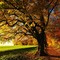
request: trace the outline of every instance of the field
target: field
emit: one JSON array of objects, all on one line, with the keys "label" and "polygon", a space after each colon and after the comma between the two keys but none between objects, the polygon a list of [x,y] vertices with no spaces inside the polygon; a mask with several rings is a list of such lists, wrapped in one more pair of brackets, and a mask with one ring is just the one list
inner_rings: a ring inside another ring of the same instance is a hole
[{"label": "field", "polygon": [[21,45],[16,45],[14,46],[0,46],[0,52],[5,51],[13,50],[20,49],[24,49],[37,47],[38,46],[31,45],[27,45],[19,46]]},{"label": "field", "polygon": [[[19,60],[17,59],[21,60],[24,59],[22,60],[26,59],[26,60],[30,59],[30,56],[35,56],[33,55],[37,50],[37,46],[31,45],[27,45],[19,46],[21,45],[17,45],[15,46],[0,46],[0,60],[13,60],[11,59],[15,60]],[[27,55],[28,55],[28,56],[27,57]],[[18,59],[18,57],[19,57],[19,58]]]}]

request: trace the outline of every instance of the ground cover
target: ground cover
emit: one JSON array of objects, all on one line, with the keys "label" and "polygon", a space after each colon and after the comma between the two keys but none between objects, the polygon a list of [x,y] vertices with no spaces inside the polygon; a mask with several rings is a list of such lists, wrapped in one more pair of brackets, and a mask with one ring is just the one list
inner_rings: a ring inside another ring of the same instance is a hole
[{"label": "ground cover", "polygon": [[38,47],[35,45],[20,45],[22,46],[18,45],[14,45],[16,46],[0,46],[0,52],[5,51],[11,50],[20,49],[31,48]]},{"label": "ground cover", "polygon": [[[31,59],[31,57],[33,57],[37,50],[37,46],[34,45],[23,45],[24,46],[16,45],[16,46],[0,46],[0,60],[18,60],[19,59],[19,60],[28,60],[28,59]],[[30,56],[32,56],[30,57]],[[33,60],[33,59],[32,59]]]}]

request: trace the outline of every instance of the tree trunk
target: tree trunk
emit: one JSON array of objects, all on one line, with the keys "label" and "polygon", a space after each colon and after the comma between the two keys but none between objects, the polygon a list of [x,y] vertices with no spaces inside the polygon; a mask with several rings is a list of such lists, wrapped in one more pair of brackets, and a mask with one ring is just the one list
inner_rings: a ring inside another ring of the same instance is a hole
[{"label": "tree trunk", "polygon": [[44,51],[46,49],[44,48],[48,46],[47,45],[46,36],[44,31],[42,31],[39,35],[37,39],[38,43],[38,51],[41,53],[39,54],[43,56],[46,55],[48,54]]}]

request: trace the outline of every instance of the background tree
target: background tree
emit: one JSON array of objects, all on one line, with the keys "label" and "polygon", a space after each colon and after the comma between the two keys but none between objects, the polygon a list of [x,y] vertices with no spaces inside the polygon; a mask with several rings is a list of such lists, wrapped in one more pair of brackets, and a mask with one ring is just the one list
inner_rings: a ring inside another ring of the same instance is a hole
[{"label": "background tree", "polygon": [[[38,43],[38,50],[40,51],[40,55],[47,55],[45,51],[44,50],[45,47],[47,47],[46,35],[45,32],[49,22],[49,18],[52,12],[56,5],[57,6],[58,5],[60,1],[58,0],[1,0],[5,3],[1,4],[1,8],[8,9],[13,9],[12,11],[16,11],[11,13],[11,11],[9,10],[7,11],[9,12],[5,13],[5,11],[6,11],[8,10],[4,10],[4,12],[3,14],[5,19],[2,20],[2,18],[0,22],[5,21],[6,24],[8,24],[8,26],[12,27],[16,25],[20,26],[18,27],[20,28],[15,28],[18,30],[15,30],[16,35],[18,33],[24,33],[25,35],[29,34],[33,36],[33,37],[37,39]],[[20,30],[18,29],[23,28]]]}]

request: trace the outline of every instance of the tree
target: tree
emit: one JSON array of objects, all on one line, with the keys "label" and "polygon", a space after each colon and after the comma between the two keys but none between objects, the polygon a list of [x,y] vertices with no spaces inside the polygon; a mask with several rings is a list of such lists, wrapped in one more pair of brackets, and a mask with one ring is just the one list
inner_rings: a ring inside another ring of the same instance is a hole
[{"label": "tree", "polygon": [[[60,3],[57,2],[60,2],[59,0],[3,0],[4,4],[2,5],[6,5],[1,8],[8,9],[9,9],[8,12],[9,13],[4,12],[4,14],[3,14],[5,19],[3,21],[2,18],[0,22],[6,21],[6,25],[7,24],[11,27],[16,26],[14,25],[18,25],[20,27],[16,29],[19,31],[15,31],[16,34],[20,33],[24,33],[25,35],[29,35],[28,34],[33,36],[33,37],[37,39],[38,43],[38,50],[40,51],[40,55],[47,55],[45,51],[44,50],[45,47],[47,47],[46,35],[45,32],[49,22],[49,18],[52,12],[55,7],[56,6]],[[12,14],[10,9],[14,9],[12,11],[15,11],[13,12],[12,12]],[[20,30],[18,29],[23,28]],[[9,19],[7,18],[10,17]],[[5,11],[7,10],[3,10]]]}]

